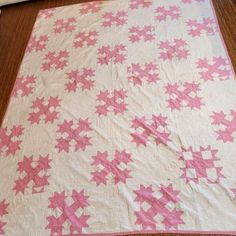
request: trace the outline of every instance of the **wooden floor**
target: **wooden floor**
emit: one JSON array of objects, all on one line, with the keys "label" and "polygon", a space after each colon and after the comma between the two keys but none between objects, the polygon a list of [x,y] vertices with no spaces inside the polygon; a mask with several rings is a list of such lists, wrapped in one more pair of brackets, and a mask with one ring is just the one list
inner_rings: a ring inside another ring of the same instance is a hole
[{"label": "wooden floor", "polygon": [[[3,116],[6,109],[11,90],[12,90],[14,83],[24,52],[24,50],[27,44],[38,10],[41,9],[70,4],[75,3],[86,2],[81,0],[35,0],[27,3],[22,3],[10,6],[3,7],[0,17],[0,123],[2,122]],[[236,68],[236,0],[213,0],[214,5],[220,25],[234,68]],[[161,235],[169,235],[167,234],[158,234]]]}]

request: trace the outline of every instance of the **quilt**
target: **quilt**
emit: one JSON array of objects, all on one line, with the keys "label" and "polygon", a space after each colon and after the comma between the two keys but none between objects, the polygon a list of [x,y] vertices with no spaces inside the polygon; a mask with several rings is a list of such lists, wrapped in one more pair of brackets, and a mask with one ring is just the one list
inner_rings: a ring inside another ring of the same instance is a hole
[{"label": "quilt", "polygon": [[236,85],[235,74],[224,44],[211,1],[207,0],[117,0],[113,1],[96,1],[62,7],[40,10],[23,58],[0,131],[0,235],[18,236],[75,235],[115,235],[141,233],[209,233],[236,234]]}]

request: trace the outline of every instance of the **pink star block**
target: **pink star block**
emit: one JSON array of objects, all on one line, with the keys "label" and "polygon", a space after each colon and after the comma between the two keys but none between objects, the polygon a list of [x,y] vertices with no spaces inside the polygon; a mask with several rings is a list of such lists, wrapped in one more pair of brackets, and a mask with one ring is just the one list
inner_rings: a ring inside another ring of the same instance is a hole
[{"label": "pink star block", "polygon": [[149,42],[155,39],[155,34],[154,27],[150,25],[145,25],[144,27],[136,26],[131,27],[129,30],[129,38],[130,42],[134,43],[138,42],[142,40],[145,42]]},{"label": "pink star block", "polygon": [[97,13],[101,10],[102,2],[103,1],[92,1],[94,2],[90,2],[82,3],[80,7],[80,12],[82,15],[90,13]]},{"label": "pink star block", "polygon": [[74,151],[80,150],[85,151],[86,148],[91,145],[90,139],[86,134],[92,130],[91,127],[91,123],[87,120],[89,119],[82,120],[84,119],[79,119],[79,120],[76,124],[74,121],[70,120],[69,121],[65,120],[64,121],[63,123],[58,125],[58,129],[57,132],[59,137],[57,139],[57,143],[55,147],[60,151],[58,152],[66,151],[64,152],[69,152],[71,146],[74,146]]},{"label": "pink star block", "polygon": [[74,31],[76,27],[75,26],[76,22],[76,18],[72,17],[71,18],[65,19],[60,19],[56,20],[56,21],[54,25],[54,33],[66,33]]},{"label": "pink star block", "polygon": [[57,70],[61,70],[65,68],[67,65],[69,56],[69,52],[65,50],[57,52],[53,51],[48,52],[46,55],[45,55],[43,63],[41,68],[42,68],[43,71],[51,71],[54,67]]},{"label": "pink star block", "polygon": [[46,9],[40,10],[38,17],[40,18],[47,19],[51,18],[54,14],[55,12],[55,8],[50,8],[52,9]]},{"label": "pink star block", "polygon": [[133,64],[130,66],[129,66],[127,70],[128,74],[128,78],[129,82],[134,84],[136,86],[143,85],[143,81],[147,81],[148,84],[152,84],[158,82],[156,81],[160,80],[159,73],[159,69],[157,65],[153,63],[146,63],[143,65],[137,64]]},{"label": "pink star block", "polygon": [[100,91],[100,92],[97,96],[97,100],[99,104],[96,107],[96,113],[100,116],[107,116],[109,112],[113,112],[115,115],[120,114],[124,114],[124,113],[127,109],[127,103],[126,105],[125,100],[127,97],[126,93],[128,93],[125,90],[121,89],[122,90],[115,90],[109,93],[106,89],[106,91]]},{"label": "pink star block", "polygon": [[75,92],[77,88],[78,87],[79,87],[83,90],[91,90],[91,89],[94,85],[94,80],[90,80],[92,79],[90,78],[95,76],[95,70],[94,70],[91,68],[83,68],[83,70],[82,71],[74,70],[67,73],[69,81],[66,85],[66,90],[69,92]]},{"label": "pink star block", "polygon": [[130,0],[130,4],[129,5],[130,9],[134,10],[133,9],[143,8],[147,8],[151,6],[152,4],[152,0]]},{"label": "pink star block", "polygon": [[[102,152],[98,151],[96,155],[92,157],[93,161],[92,165],[100,169],[91,173],[92,175],[92,181],[93,181],[98,185],[102,184],[106,185],[108,181],[108,176],[110,173],[113,177],[115,184],[122,183],[126,183],[127,179],[132,177],[130,175],[131,170],[126,166],[131,162],[132,162],[131,154],[127,153],[125,150],[121,151],[116,150],[114,156],[115,156],[113,160],[111,161],[108,160],[108,152]],[[121,164],[123,164],[124,168],[121,168]]]},{"label": "pink star block", "polygon": [[10,129],[6,128],[0,128],[0,153],[2,157],[6,157],[10,155],[15,155],[16,152],[20,150],[21,139],[23,134],[23,127],[20,125],[16,126],[14,126]]},{"label": "pink star block", "polygon": [[218,30],[217,31],[217,26],[214,20],[215,19],[207,18],[203,18],[202,20],[192,19],[187,21],[188,33],[190,35],[193,37],[199,37],[205,34],[206,35],[210,36],[215,34]]},{"label": "pink star block", "polygon": [[[2,217],[7,214],[8,214],[7,209],[9,205],[8,202],[7,204],[5,199],[1,201],[0,204],[0,217]],[[1,219],[0,221],[0,235],[4,235],[4,233],[5,233],[3,228],[6,224],[6,222],[3,222]]]},{"label": "pink star block", "polygon": [[86,44],[89,48],[89,46],[94,46],[97,42],[98,32],[94,30],[93,31],[85,32],[86,31],[80,32],[75,36],[76,41],[75,39],[74,43],[74,47],[77,48],[81,48],[85,46]]},{"label": "pink star block", "polygon": [[122,11],[118,11],[115,13],[109,12],[105,12],[102,16],[103,20],[102,25],[104,27],[112,27],[114,25],[118,27],[118,26],[122,26],[127,23],[127,13],[125,11],[121,10]]},{"label": "pink star block", "polygon": [[[161,185],[159,192],[161,195],[160,197],[156,197],[153,190],[152,185],[147,186],[141,185],[139,189],[134,191],[136,197],[134,201],[139,203],[140,207],[140,210],[134,212],[137,219],[135,223],[136,224],[141,226],[143,230],[156,230],[159,224],[163,224],[166,230],[170,230],[173,229],[177,230],[179,225],[185,222],[181,219],[183,212],[177,209],[177,207],[180,201],[179,196],[179,191],[174,190],[171,184],[167,186]],[[157,222],[156,217],[157,214],[161,215],[163,219],[161,222]],[[174,204],[173,209],[169,209],[168,204],[170,203]],[[145,203],[147,210],[144,210],[143,205]]]},{"label": "pink star block", "polygon": [[[222,169],[217,162],[219,160],[216,155],[217,155],[218,150],[214,149],[213,149],[209,146],[205,148],[201,146],[199,150],[194,151],[192,147],[187,148],[186,150],[184,147],[180,153],[180,158],[178,158],[184,162],[184,167],[180,169],[182,169],[183,173],[181,176],[181,178],[185,179],[187,183],[192,182],[198,184],[200,179],[205,180],[210,184],[218,183],[222,180],[221,179],[226,177],[222,174]],[[215,178],[209,176],[208,171],[209,170],[215,171],[216,177],[213,177]]]},{"label": "pink star block", "polygon": [[2,200],[0,203],[0,215],[1,217],[7,214],[8,214],[7,209],[9,205],[10,204],[6,203],[6,200]]},{"label": "pink star block", "polygon": [[156,19],[159,21],[163,21],[168,19],[169,17],[171,20],[175,20],[179,19],[180,15],[180,8],[178,6],[174,5],[171,5],[167,7],[161,6],[157,8],[156,9]]},{"label": "pink star block", "polygon": [[48,40],[48,36],[46,35],[42,35],[38,37],[34,36],[31,37],[28,43],[28,45],[26,49],[26,53],[38,52],[42,52],[46,47]]},{"label": "pink star block", "polygon": [[103,46],[98,49],[98,64],[103,65],[109,65],[109,63],[119,64],[123,64],[126,58],[126,46],[125,46],[122,44],[117,44],[119,45],[115,45],[112,49],[112,47],[108,45],[109,46]]},{"label": "pink star block", "polygon": [[168,106],[172,111],[175,110],[181,110],[181,108],[185,108],[196,109],[200,109],[204,105],[202,101],[202,98],[198,96],[198,92],[200,91],[200,85],[194,82],[190,83],[186,82],[187,83],[180,83],[168,84],[166,87],[166,93],[169,99],[167,100],[168,104]]},{"label": "pink star block", "polygon": [[32,75],[28,75],[25,77],[18,77],[16,78],[16,82],[12,93],[14,97],[20,96],[22,97],[26,97],[33,93],[33,88],[35,87],[36,77]]},{"label": "pink star block", "polygon": [[43,98],[37,98],[32,102],[32,106],[30,107],[34,110],[33,111],[29,113],[28,121],[32,124],[38,124],[41,122],[39,121],[44,121],[44,123],[53,123],[58,117],[59,112],[57,110],[60,106],[61,99],[60,99],[57,97],[49,97],[46,101],[45,97],[41,97]]},{"label": "pink star block", "polygon": [[3,227],[7,224],[6,223],[0,220],[0,235],[4,235],[5,231],[4,233]]},{"label": "pink star block", "polygon": [[148,119],[144,116],[145,117],[136,117],[132,120],[132,124],[131,126],[135,131],[131,133],[132,139],[133,137],[132,142],[136,144],[136,146],[138,146],[142,145],[147,146],[147,143],[153,140],[154,139],[156,145],[162,144],[166,145],[168,141],[170,141],[169,137],[170,135],[168,131],[167,133],[167,124],[166,122],[167,118],[161,115],[161,114],[159,115],[152,115],[152,119]]},{"label": "pink star block", "polygon": [[51,160],[48,155],[44,157],[43,156],[39,156],[38,160],[34,161],[32,156],[30,157],[24,157],[23,161],[19,162],[17,171],[19,172],[19,176],[18,178],[15,182],[15,187],[12,189],[16,191],[16,194],[20,193],[24,194],[26,189],[30,186],[32,186],[32,192],[33,194],[40,193],[44,192],[44,187],[49,184],[49,175],[47,175],[48,171],[51,167],[50,164]]},{"label": "pink star block", "polygon": [[[50,230],[52,235],[64,235],[66,234],[71,235],[75,233],[81,234],[83,229],[89,226],[87,221],[90,217],[89,215],[85,215],[82,211],[90,205],[88,202],[88,196],[85,195],[84,190],[78,193],[76,190],[73,190],[71,195],[72,203],[69,205],[66,200],[68,196],[67,197],[64,190],[62,193],[55,192],[53,196],[48,198],[50,203],[48,207],[53,210],[57,212],[57,214],[53,215],[47,217],[48,224],[45,228]],[[67,233],[65,227],[65,223],[69,225],[70,232]]]},{"label": "pink star block", "polygon": [[230,79],[232,76],[232,72],[229,64],[227,59],[225,59],[222,57],[215,57],[211,60],[210,60],[206,58],[202,58],[197,61],[197,67],[199,71],[200,78],[204,80],[205,81],[224,80]]},{"label": "pink star block", "polygon": [[218,113],[216,112],[211,116],[213,119],[212,125],[220,126],[220,129],[216,132],[218,135],[217,140],[221,140],[225,143],[226,142],[233,142],[235,137],[236,131],[236,112],[232,110],[231,109],[230,115],[228,115],[229,118],[226,117],[227,114],[226,114],[222,111]]},{"label": "pink star block", "polygon": [[159,48],[158,46],[160,53],[159,58],[165,61],[168,60],[170,60],[174,58],[181,59],[186,59],[189,55],[189,51],[187,48],[188,44],[187,44],[186,40],[182,39],[177,39],[177,38],[172,41],[167,40],[165,41],[161,41],[159,44]]}]

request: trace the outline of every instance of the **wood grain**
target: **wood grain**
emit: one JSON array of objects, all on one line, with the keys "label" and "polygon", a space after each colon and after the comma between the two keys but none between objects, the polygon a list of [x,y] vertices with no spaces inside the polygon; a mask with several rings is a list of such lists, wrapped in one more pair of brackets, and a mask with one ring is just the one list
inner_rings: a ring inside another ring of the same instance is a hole
[{"label": "wood grain", "polygon": [[[0,93],[0,124],[2,121],[8,102],[22,58],[23,58],[24,51],[31,33],[38,11],[41,9],[71,4],[84,2],[87,0],[34,0],[34,1],[7,6],[2,8],[2,13],[0,16]],[[220,25],[221,30],[230,56],[235,69],[236,67],[236,0],[213,0],[214,5]],[[168,236],[169,234],[158,234]],[[198,234],[187,234],[193,236]],[[176,235],[182,235],[181,233]]]}]

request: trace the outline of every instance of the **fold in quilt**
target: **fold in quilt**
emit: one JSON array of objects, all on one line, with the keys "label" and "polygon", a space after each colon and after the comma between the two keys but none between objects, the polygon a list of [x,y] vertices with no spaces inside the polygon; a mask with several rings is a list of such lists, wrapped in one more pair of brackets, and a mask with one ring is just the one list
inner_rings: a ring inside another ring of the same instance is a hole
[{"label": "fold in quilt", "polygon": [[0,234],[19,236],[124,234],[154,232],[218,232],[236,235],[236,82],[232,66],[223,42],[211,1],[205,0],[118,0],[117,1],[91,2],[40,11],[27,47],[16,81],[0,133],[0,166],[1,170],[0,193]]}]

